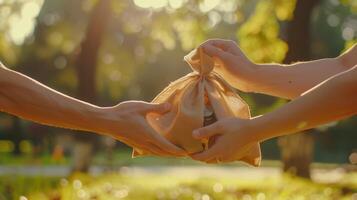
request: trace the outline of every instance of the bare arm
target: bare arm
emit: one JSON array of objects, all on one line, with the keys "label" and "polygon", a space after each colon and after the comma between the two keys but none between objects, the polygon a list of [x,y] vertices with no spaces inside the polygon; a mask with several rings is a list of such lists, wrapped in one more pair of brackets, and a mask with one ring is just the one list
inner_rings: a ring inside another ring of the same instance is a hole
[{"label": "bare arm", "polygon": [[259,138],[262,140],[278,136],[295,133],[304,130],[312,128],[320,125],[352,116],[357,114],[357,65],[349,70],[343,72],[334,76],[319,84],[305,93],[301,96],[292,101],[280,108],[272,112],[252,120],[255,125],[260,127],[264,132],[259,133]]},{"label": "bare arm", "polygon": [[[289,65],[271,64],[257,64],[255,76],[253,77],[252,86],[255,92],[267,94],[290,99],[294,99],[323,81],[333,76],[349,69],[357,64],[357,45],[356,45],[345,53],[336,58],[329,58],[306,62],[301,62]],[[255,80],[262,80],[260,81],[253,81]]]},{"label": "bare arm", "polygon": [[145,118],[146,114],[150,112],[156,112],[163,113],[169,110],[169,105],[165,104],[150,104],[145,102],[131,101],[124,102],[112,107],[99,107],[68,96],[58,92],[20,73],[8,69],[0,63],[0,111],[15,115],[23,118],[29,120],[48,125],[72,129],[101,133],[123,141],[129,145],[143,150],[156,155],[173,155],[177,156],[184,155],[184,151],[169,142],[157,133],[154,130],[147,122]]},{"label": "bare arm", "polygon": [[94,128],[89,127],[95,119],[90,118],[94,116],[102,117],[103,113],[101,108],[96,106],[70,97],[60,93],[24,75],[6,68],[3,65],[0,69],[0,107],[1,111],[16,115],[36,122],[48,125],[79,130],[91,131]]},{"label": "bare arm", "polygon": [[301,62],[289,65],[273,64],[256,64],[250,61],[233,41],[216,39],[214,40],[209,40],[202,45],[202,46],[207,54],[216,58],[220,64],[215,67],[215,71],[222,76],[235,87],[243,91],[261,93],[289,99],[293,99],[330,77],[339,73],[347,70],[357,64],[357,45],[355,45],[342,55],[336,58],[329,58],[307,62]]},{"label": "bare arm", "polygon": [[221,135],[213,146],[209,149],[199,154],[194,155],[192,158],[206,162],[229,162],[239,159],[244,156],[250,145],[254,142],[266,140],[270,138],[291,134],[308,129],[330,122],[342,119],[357,114],[357,65],[351,69],[334,76],[316,86],[301,96],[290,102],[278,109],[262,116],[247,120],[235,118],[223,119],[213,124],[194,131],[193,136],[199,139],[206,139],[215,135]]}]

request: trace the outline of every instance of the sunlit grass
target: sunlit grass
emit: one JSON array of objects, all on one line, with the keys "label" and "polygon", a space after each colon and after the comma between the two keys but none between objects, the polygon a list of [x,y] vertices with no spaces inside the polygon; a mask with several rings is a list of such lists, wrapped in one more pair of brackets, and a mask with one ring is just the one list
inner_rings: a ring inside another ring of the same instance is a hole
[{"label": "sunlit grass", "polygon": [[[182,177],[178,174],[146,175],[131,175],[123,173],[111,173],[95,177],[84,174],[77,174],[68,179],[31,178],[17,177],[6,177],[7,182],[0,184],[0,191],[4,198],[11,198],[18,199],[20,195],[34,200],[59,199],[69,200],[76,199],[143,199],[147,200],[154,199],[198,199],[202,200],[217,199],[245,199],[243,200],[256,199],[262,200],[269,199],[334,199],[351,199],[352,195],[356,196],[357,188],[357,174],[349,174],[341,183],[335,184],[318,184],[307,180],[285,176],[279,178],[256,180],[256,181],[226,177],[224,178],[215,178],[202,176]],[[12,193],[14,196],[7,196]]]},{"label": "sunlit grass", "polygon": [[[0,199],[17,199],[21,196],[29,200],[47,200],[105,199],[181,199],[198,199],[202,200],[223,199],[239,199],[250,200],[257,199],[261,200],[278,199],[351,199],[352,195],[357,195],[357,173],[342,174],[342,178],[328,184],[316,183],[307,180],[278,175],[278,170],[274,170],[274,175],[270,169],[277,169],[281,168],[281,163],[276,161],[264,161],[262,165],[268,168],[248,168],[236,163],[221,166],[210,166],[188,159],[147,157],[131,158],[131,149],[114,152],[111,164],[108,162],[107,153],[103,152],[98,154],[94,157],[93,164],[102,166],[115,171],[97,176],[82,174],[77,174],[67,178],[57,177],[18,175],[6,175],[0,176]],[[30,155],[19,157],[3,154],[0,158],[0,163],[7,163],[3,166],[26,167],[26,164],[30,166],[35,165],[46,167],[60,164],[68,167],[70,163],[68,159],[61,163],[56,163],[50,155],[41,155],[37,161],[33,161]],[[311,168],[316,169],[335,169],[337,165],[315,164]],[[322,173],[327,178],[333,178],[333,173]],[[212,167],[217,170],[211,170]]]}]

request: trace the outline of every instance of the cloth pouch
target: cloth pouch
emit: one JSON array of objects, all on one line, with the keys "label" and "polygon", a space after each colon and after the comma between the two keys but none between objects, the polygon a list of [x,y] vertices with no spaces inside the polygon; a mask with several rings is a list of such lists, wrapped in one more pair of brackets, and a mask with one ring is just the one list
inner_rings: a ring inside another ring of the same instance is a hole
[{"label": "cloth pouch", "polygon": [[[146,117],[150,125],[160,134],[174,144],[184,149],[189,154],[200,152],[210,147],[214,142],[213,138],[208,141],[201,141],[192,137],[192,131],[196,129],[212,123],[223,118],[232,117],[236,117],[244,119],[248,119],[251,117],[249,107],[246,102],[242,99],[228,83],[213,71],[215,64],[218,65],[220,63],[215,63],[214,59],[204,53],[202,49],[198,48],[190,52],[184,59],[194,71],[178,79],[170,84],[159,94],[154,98],[153,103],[162,103],[167,102],[171,104],[171,110],[164,114],[149,113]],[[254,166],[259,166],[261,161],[261,153],[259,143],[251,144],[245,157],[239,160]],[[140,155],[149,155],[139,149],[134,149],[133,153],[133,157]]]}]

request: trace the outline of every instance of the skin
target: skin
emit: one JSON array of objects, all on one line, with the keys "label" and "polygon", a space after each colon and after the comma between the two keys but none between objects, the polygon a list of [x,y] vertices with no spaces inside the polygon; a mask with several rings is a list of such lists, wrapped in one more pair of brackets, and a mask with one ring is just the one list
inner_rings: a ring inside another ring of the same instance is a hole
[{"label": "skin", "polygon": [[0,111],[15,115],[25,119],[47,125],[71,129],[93,132],[112,137],[125,143],[133,147],[138,148],[156,155],[165,156],[184,156],[185,152],[171,143],[154,131],[154,130],[147,122],[145,118],[146,114],[151,112],[164,113],[170,110],[170,104],[154,104],[138,101],[127,101],[111,107],[101,107],[93,105],[65,95],[46,86],[22,74],[9,69],[0,63]]},{"label": "skin", "polygon": [[261,93],[293,100],[274,111],[249,120],[234,118],[223,119],[209,126],[194,131],[192,135],[198,139],[208,138],[215,135],[221,135],[210,149],[198,154],[192,155],[193,159],[209,163],[226,162],[237,160],[244,156],[248,147],[252,142],[263,141],[275,137],[291,134],[352,116],[357,113],[357,68],[357,44],[343,54],[335,58],[330,58],[306,62],[301,62],[290,65],[270,64],[255,64],[249,60],[234,42],[220,39],[206,41],[202,46],[207,54],[213,57],[220,63],[215,70],[235,87],[244,91]]}]

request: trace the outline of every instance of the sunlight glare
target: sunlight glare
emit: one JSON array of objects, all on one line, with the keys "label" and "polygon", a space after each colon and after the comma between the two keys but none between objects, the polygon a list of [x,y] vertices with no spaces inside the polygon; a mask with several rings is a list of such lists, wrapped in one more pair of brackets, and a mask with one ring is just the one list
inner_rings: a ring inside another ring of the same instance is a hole
[{"label": "sunlight glare", "polygon": [[168,0],[149,0],[151,1],[145,0],[134,0],[135,5],[136,5],[142,8],[159,8],[164,7],[168,5]]},{"label": "sunlight glare", "polygon": [[27,3],[23,6],[21,10],[21,14],[23,17],[32,18],[36,17],[38,14],[40,10],[40,5],[39,7],[38,3],[34,2],[29,2]]},{"label": "sunlight glare", "polygon": [[183,4],[183,0],[168,0],[168,2],[171,8],[176,9],[180,8],[180,6],[181,8]]},{"label": "sunlight glare", "polygon": [[21,14],[20,16],[16,15],[12,15],[9,19],[9,25],[10,23],[9,31],[9,35],[11,39],[14,43],[18,45],[22,44],[24,40],[27,36],[33,32],[36,20],[35,19],[39,13],[43,2],[42,0],[39,1],[37,0],[35,1],[30,1],[24,4],[21,9]]},{"label": "sunlight glare", "polygon": [[200,11],[205,12],[207,12],[215,8],[220,2],[220,0],[205,0],[201,2],[199,6],[200,10]]},{"label": "sunlight glare", "polygon": [[209,22],[209,26],[212,27],[213,27],[220,22],[222,18],[220,14],[219,13],[215,11],[212,11],[208,13]]},{"label": "sunlight glare", "polygon": [[347,27],[343,29],[342,34],[343,39],[349,41],[347,40],[352,40],[354,38],[355,34],[354,29],[350,27]]}]

